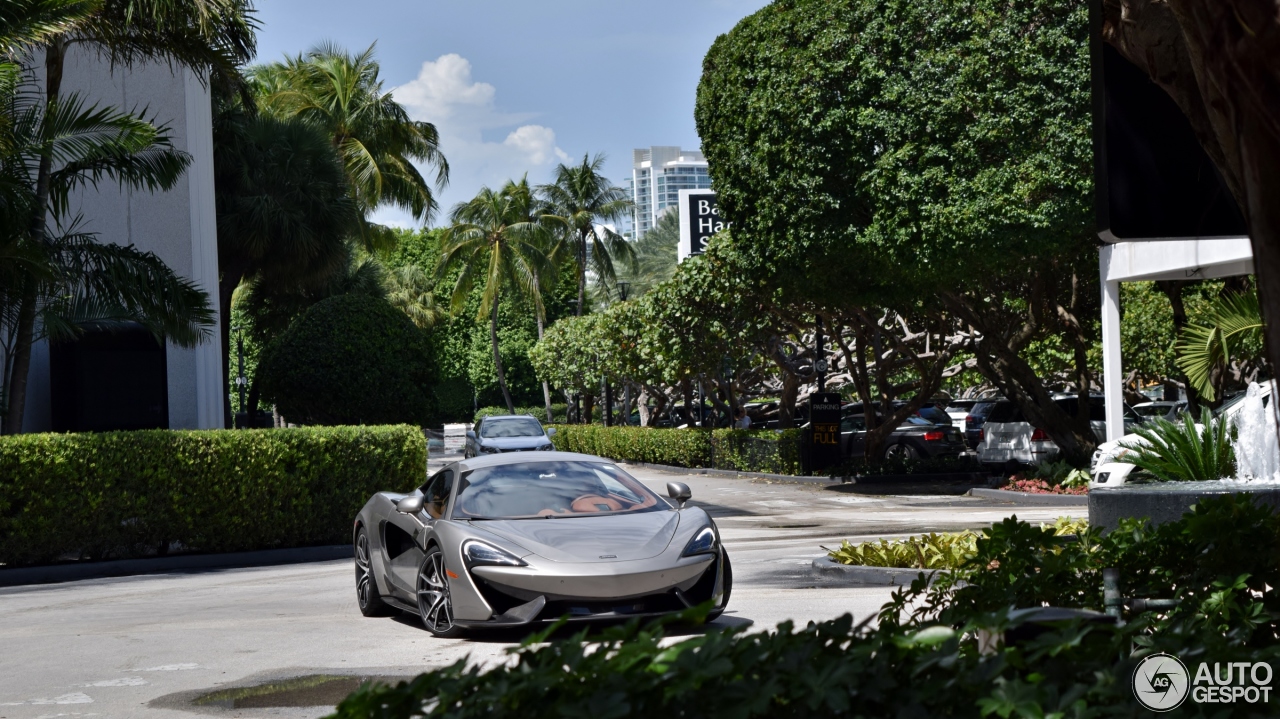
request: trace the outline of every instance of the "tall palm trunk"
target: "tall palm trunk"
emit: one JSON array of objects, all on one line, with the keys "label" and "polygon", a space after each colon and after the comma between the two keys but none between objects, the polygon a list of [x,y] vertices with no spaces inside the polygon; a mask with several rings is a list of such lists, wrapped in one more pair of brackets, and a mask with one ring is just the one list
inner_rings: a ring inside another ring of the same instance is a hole
[{"label": "tall palm trunk", "polygon": [[[549,384],[545,379],[541,382],[544,398],[545,409],[548,423],[554,422]],[[539,342],[542,340],[544,331],[544,320],[540,312],[537,317],[537,329]]]},{"label": "tall palm trunk", "polygon": [[[15,338],[14,355],[11,374],[8,379],[9,390],[7,396],[9,404],[3,430],[5,434],[16,434],[22,432],[28,378],[34,341],[38,296],[35,278],[28,276],[20,302]],[[35,206],[29,230],[31,241],[38,246],[45,242],[45,227],[49,204],[52,158],[50,153],[42,152],[37,172]],[[45,45],[46,95],[46,109],[56,101],[60,93],[65,55],[65,44],[60,38]]]},{"label": "tall palm trunk", "polygon": [[578,247],[578,292],[576,316],[582,316],[584,309],[584,300],[586,280],[587,246],[586,231],[580,231]]},{"label": "tall palm trunk", "polygon": [[514,414],[514,405],[505,379],[505,375],[501,361],[497,329],[499,297],[495,291],[491,316],[491,341],[496,373],[509,414]]},{"label": "tall palm trunk", "polygon": [[224,410],[224,427],[233,429],[234,425],[229,384],[224,384],[230,376],[230,354],[231,306],[234,292],[240,281],[242,274],[224,268],[223,276],[219,286],[220,323],[220,330],[222,345],[221,354],[224,383],[222,390]]}]

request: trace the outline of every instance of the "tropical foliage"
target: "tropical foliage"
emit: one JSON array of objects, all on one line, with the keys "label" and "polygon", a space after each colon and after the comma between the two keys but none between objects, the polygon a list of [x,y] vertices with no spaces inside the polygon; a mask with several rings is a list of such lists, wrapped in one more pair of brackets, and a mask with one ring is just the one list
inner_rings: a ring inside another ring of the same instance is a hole
[{"label": "tropical foliage", "polygon": [[1210,401],[1215,400],[1214,374],[1220,374],[1235,359],[1239,359],[1241,354],[1256,356],[1261,354],[1264,328],[1258,295],[1254,292],[1223,294],[1208,304],[1182,332],[1177,345],[1177,364],[1197,392]]},{"label": "tropical foliage", "polygon": [[1216,480],[1235,476],[1236,460],[1233,445],[1236,429],[1225,415],[1215,417],[1206,407],[1197,423],[1189,412],[1175,422],[1159,419],[1134,430],[1140,439],[1121,445],[1127,451],[1115,461],[1134,464],[1145,475],[1159,481],[1201,481]]}]

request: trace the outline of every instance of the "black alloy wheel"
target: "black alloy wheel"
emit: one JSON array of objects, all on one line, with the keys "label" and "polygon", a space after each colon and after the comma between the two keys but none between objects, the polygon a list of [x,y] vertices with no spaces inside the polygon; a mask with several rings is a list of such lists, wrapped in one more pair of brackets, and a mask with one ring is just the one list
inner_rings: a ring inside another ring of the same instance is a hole
[{"label": "black alloy wheel", "polygon": [[361,527],[357,534],[354,545],[355,563],[355,575],[358,606],[363,616],[369,617],[384,616],[390,613],[393,609],[382,600],[372,570],[369,540],[365,528]]},{"label": "black alloy wheel", "polygon": [[885,460],[909,460],[917,458],[918,454],[914,448],[906,444],[893,444],[885,449],[884,456]]},{"label": "black alloy wheel", "polygon": [[438,546],[433,546],[427,553],[419,567],[416,590],[418,607],[425,628],[435,636],[445,638],[459,637],[464,631],[454,624],[448,576],[442,551]]}]

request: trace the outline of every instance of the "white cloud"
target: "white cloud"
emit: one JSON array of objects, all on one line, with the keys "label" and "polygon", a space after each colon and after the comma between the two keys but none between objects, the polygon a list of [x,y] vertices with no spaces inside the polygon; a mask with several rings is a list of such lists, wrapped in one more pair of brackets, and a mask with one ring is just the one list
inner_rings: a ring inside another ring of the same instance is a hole
[{"label": "white cloud", "polygon": [[[446,54],[433,61],[424,62],[416,79],[393,89],[393,97],[407,109],[413,118],[434,123],[440,133],[441,148],[451,167],[450,185],[438,198],[444,214],[456,203],[471,198],[482,184],[496,188],[509,179],[517,179],[527,172],[531,182],[545,182],[554,163],[568,161],[568,156],[557,144],[553,128],[528,123],[535,114],[501,112],[496,101],[497,89],[491,84],[473,80],[471,62],[456,54]],[[500,131],[512,127],[501,142],[485,138],[485,131]]]}]

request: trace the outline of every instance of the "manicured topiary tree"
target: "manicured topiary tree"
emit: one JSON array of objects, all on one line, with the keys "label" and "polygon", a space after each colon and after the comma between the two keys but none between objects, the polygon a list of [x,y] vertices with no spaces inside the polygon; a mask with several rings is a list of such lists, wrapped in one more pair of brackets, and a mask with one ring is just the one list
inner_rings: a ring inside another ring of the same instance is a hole
[{"label": "manicured topiary tree", "polygon": [[258,368],[263,397],[291,422],[317,425],[406,423],[424,425],[430,421],[433,407],[430,389],[435,379],[425,335],[400,311],[382,299],[361,295],[340,295],[324,300],[307,310],[264,350]]}]

